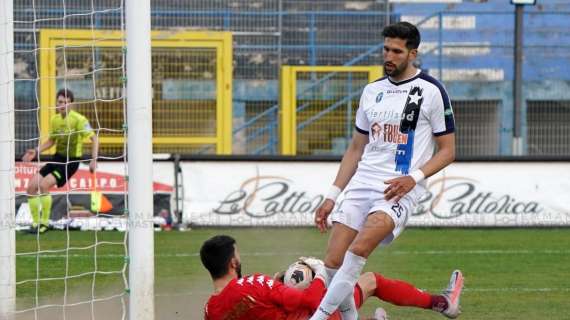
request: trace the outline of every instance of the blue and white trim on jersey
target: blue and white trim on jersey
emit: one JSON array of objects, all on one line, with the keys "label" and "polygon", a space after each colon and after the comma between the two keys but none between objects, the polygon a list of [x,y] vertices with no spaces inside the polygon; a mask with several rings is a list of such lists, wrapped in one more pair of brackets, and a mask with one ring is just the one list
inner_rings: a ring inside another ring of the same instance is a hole
[{"label": "blue and white trim on jersey", "polygon": [[444,106],[445,130],[443,131],[434,133],[434,136],[440,136],[448,134],[455,132],[454,118],[449,97],[445,89],[441,83],[437,80],[429,75],[422,72],[419,74],[419,78],[431,83],[435,85],[439,89],[443,102]]}]

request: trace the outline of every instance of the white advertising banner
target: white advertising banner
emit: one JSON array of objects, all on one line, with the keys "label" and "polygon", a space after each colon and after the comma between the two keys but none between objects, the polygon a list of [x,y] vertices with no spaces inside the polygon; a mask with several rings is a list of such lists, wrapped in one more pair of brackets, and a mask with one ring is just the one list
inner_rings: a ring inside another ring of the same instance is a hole
[{"label": "white advertising banner", "polygon": [[[455,226],[468,227],[491,226],[570,226],[570,198],[566,194],[570,187],[570,163],[548,163],[480,162],[476,163],[455,163],[428,180],[428,192],[422,199],[408,222],[408,226]],[[323,162],[252,162],[199,161],[181,163],[184,180],[184,220],[195,225],[210,226],[313,226],[313,213],[322,201],[337,172],[339,163]]]}]

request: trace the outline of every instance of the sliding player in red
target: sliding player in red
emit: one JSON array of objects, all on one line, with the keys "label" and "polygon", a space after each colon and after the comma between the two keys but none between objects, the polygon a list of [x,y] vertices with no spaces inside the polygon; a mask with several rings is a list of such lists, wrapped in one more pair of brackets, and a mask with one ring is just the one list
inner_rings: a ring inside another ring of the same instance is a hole
[{"label": "sliding player in red", "polygon": [[[207,240],[203,245],[200,251],[200,256],[203,264],[210,273],[213,280],[214,290],[205,307],[205,320],[242,320],[249,319],[262,320],[266,319],[277,320],[307,320],[316,309],[325,293],[327,280],[326,275],[322,261],[312,258],[303,258],[304,262],[308,264],[315,272],[315,278],[309,287],[303,290],[289,287],[267,275],[258,274],[242,277],[241,272],[241,262],[237,245],[234,239],[228,236],[220,235]],[[409,284],[399,280],[388,279],[377,273],[368,272],[361,275],[353,291],[353,298],[358,309],[368,297],[374,296],[384,301],[401,306],[412,306],[434,310],[440,312],[447,307],[447,299],[442,295],[432,295],[415,288]],[[338,312],[331,315],[329,319],[341,319]],[[455,281],[455,272],[451,278],[450,287]]]}]

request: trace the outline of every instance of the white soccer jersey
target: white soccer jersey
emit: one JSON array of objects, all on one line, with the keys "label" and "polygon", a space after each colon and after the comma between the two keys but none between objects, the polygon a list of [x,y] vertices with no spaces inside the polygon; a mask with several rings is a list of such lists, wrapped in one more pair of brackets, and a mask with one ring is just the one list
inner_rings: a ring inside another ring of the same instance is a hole
[{"label": "white soccer jersey", "polygon": [[[433,155],[435,148],[434,136],[444,135],[454,132],[454,122],[453,113],[448,95],[441,83],[432,77],[419,70],[413,78],[396,83],[387,77],[382,78],[367,85],[363,91],[356,117],[356,131],[369,136],[369,140],[353,180],[357,182],[381,186],[386,180],[407,174],[423,166]],[[426,185],[420,184],[424,189]]]}]

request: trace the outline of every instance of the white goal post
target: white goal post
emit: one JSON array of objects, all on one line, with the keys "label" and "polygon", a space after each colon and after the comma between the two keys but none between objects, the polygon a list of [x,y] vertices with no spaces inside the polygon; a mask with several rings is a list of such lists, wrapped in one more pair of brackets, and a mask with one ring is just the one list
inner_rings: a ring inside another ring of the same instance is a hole
[{"label": "white goal post", "polygon": [[129,233],[129,287],[130,291],[129,306],[129,320],[154,320],[154,251],[152,163],[152,95],[151,72],[151,29],[150,0],[127,0],[126,5],[127,79],[128,169],[129,179],[128,183]]},{"label": "white goal post", "polygon": [[12,0],[0,0],[0,319],[12,319],[15,308],[16,287],[15,250],[15,151],[14,145],[15,141],[14,112],[14,80],[13,11]]}]

